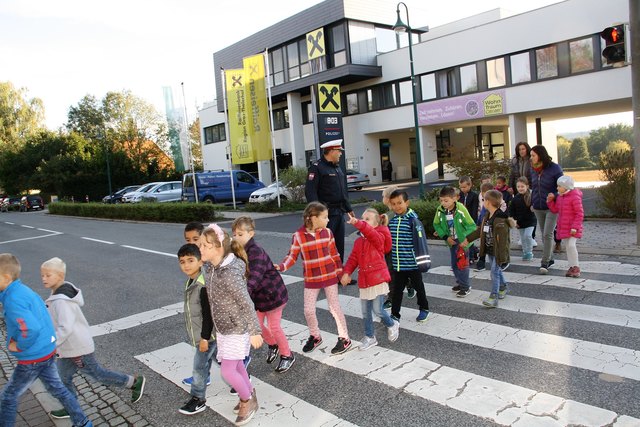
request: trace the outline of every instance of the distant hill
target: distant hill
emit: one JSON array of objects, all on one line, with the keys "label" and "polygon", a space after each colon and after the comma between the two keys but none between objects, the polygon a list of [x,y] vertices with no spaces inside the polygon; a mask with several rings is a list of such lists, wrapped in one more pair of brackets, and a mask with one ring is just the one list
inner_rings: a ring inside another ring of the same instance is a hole
[{"label": "distant hill", "polygon": [[558,136],[561,136],[568,140],[573,140],[574,138],[578,138],[580,137],[585,138],[589,136],[590,131],[584,131],[580,132],[559,133],[558,132]]}]

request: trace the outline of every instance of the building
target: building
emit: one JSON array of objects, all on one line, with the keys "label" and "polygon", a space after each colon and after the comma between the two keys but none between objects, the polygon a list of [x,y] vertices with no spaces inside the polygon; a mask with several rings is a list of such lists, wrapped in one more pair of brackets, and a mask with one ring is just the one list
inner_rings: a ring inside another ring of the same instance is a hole
[{"label": "building", "polygon": [[[418,100],[421,163],[425,183],[446,177],[448,160],[457,155],[499,159],[511,157],[516,143],[544,144],[555,158],[557,137],[549,121],[631,110],[631,72],[628,64],[609,66],[600,54],[605,44],[599,33],[612,24],[628,22],[628,0],[567,0],[551,5],[516,15],[497,9],[425,31],[419,28],[413,31],[413,51]],[[272,90],[274,137],[279,166],[288,165],[307,166],[316,156],[310,86],[319,83],[340,84],[347,167],[368,173],[372,183],[382,182],[382,162],[387,158],[393,163],[393,180],[417,178],[418,173],[407,34],[396,36],[388,22],[395,22],[395,2],[380,0],[327,0],[213,54],[216,68],[242,68],[242,58],[268,49]],[[206,105],[200,112],[205,169],[228,169],[222,96],[216,102]],[[311,67],[306,52],[306,34],[320,28],[324,29],[327,56],[321,67]],[[266,182],[270,182],[271,170],[267,161],[249,166]],[[219,75],[216,79],[217,94],[223,94]],[[411,15],[411,22],[421,19]]]}]

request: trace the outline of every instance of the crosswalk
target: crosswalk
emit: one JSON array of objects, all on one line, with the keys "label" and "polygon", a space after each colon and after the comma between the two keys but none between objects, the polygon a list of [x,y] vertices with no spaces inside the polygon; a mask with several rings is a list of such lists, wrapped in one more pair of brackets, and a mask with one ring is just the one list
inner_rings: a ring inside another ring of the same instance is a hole
[{"label": "crosswalk", "polygon": [[[286,376],[298,376],[301,381],[314,370],[339,377],[346,375],[363,388],[377,387],[381,395],[388,394],[440,407],[477,420],[478,425],[494,424],[512,426],[640,426],[640,410],[636,402],[640,388],[640,344],[634,337],[640,336],[640,284],[636,284],[640,268],[628,263],[582,262],[583,279],[568,279],[562,276],[532,274],[532,264],[515,262],[505,274],[511,291],[496,310],[488,310],[481,305],[490,288],[489,272],[472,272],[473,292],[463,300],[451,292],[452,273],[447,265],[435,267],[424,277],[432,311],[426,324],[414,321],[418,313],[414,300],[405,300],[402,311],[400,340],[395,343],[388,343],[383,325],[377,324],[378,346],[364,352],[355,348],[342,355],[332,356],[330,350],[338,338],[333,332],[322,330],[323,343],[312,353],[301,353],[309,332],[305,324],[283,319],[282,324],[299,362],[305,360],[305,372],[298,363]],[[260,409],[251,425],[260,426],[293,425],[342,427],[360,425],[358,416],[349,416],[333,405],[327,408],[317,401],[310,403],[299,397],[288,387],[279,387],[277,377],[261,378],[252,378],[260,403]],[[193,350],[186,344],[180,343],[138,355],[137,359],[170,382],[188,392],[181,379],[190,375]],[[237,399],[228,394],[228,387],[218,380],[207,390],[207,405],[229,421],[236,419],[231,410]],[[362,335],[360,299],[344,291],[340,296],[341,305],[348,319],[352,339]],[[124,322],[94,326],[95,334],[108,333],[146,322],[144,314]],[[174,304],[148,314],[149,321],[181,312],[180,304]],[[423,425],[476,425],[468,421],[430,424],[426,414]],[[480,361],[475,365],[454,362],[450,354],[461,354],[464,360]],[[591,297],[607,294],[607,304],[589,304]],[[618,390],[633,393],[622,398],[630,404],[615,404]],[[520,364],[501,371],[483,365]],[[317,302],[319,315],[329,309],[325,299]],[[565,386],[547,386],[547,383],[562,382],[558,375],[567,375]],[[285,275],[287,284],[299,282],[301,278]],[[565,270],[560,260],[552,271],[558,274]],[[556,294],[557,289],[572,296],[572,302]],[[610,281],[590,278],[596,274],[607,274]],[[584,329],[579,338],[571,331],[579,327]],[[219,380],[219,368],[213,367],[212,376]],[[629,340],[613,339],[621,333],[629,336]],[[346,401],[360,397],[347,394]],[[524,291],[537,291],[536,298]],[[418,425],[407,420],[406,425]]]}]

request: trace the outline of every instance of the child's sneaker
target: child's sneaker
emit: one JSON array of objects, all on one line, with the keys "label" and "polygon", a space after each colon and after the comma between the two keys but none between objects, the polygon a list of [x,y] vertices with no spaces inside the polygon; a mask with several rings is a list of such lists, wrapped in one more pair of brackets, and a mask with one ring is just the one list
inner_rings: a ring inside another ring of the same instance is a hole
[{"label": "child's sneaker", "polygon": [[[187,377],[189,378],[184,378],[181,382],[185,385],[191,386],[193,382],[193,377]],[[207,378],[206,384],[208,387],[211,383],[211,379],[210,374]]]},{"label": "child's sneaker", "polygon": [[387,328],[388,338],[389,342],[394,342],[398,339],[400,326],[399,321],[395,320],[393,320],[393,324],[392,326]]},{"label": "child's sneaker", "polygon": [[279,353],[279,348],[277,344],[273,344],[275,345],[269,345],[268,348],[268,353],[266,361],[270,365],[277,357]]},{"label": "child's sneaker", "polygon": [[53,418],[56,419],[66,419],[70,418],[70,416],[66,409],[62,408],[63,409],[54,410],[50,411],[49,415]]},{"label": "child's sneaker", "polygon": [[460,291],[461,289],[462,288],[458,285],[455,286],[451,288],[452,292],[455,292],[456,293]]},{"label": "child's sneaker", "polygon": [[249,400],[245,401],[241,400],[237,406],[238,410],[237,417],[234,424],[237,426],[245,425],[251,420],[259,408],[257,399],[256,394],[254,389]]},{"label": "child's sneaker", "polygon": [[145,386],[146,380],[144,376],[140,375],[135,378],[134,384],[132,388],[132,392],[131,403],[135,403],[140,400],[144,392],[144,388]]},{"label": "child's sneaker", "polygon": [[473,269],[476,271],[481,271],[485,270],[486,266],[486,261],[483,259],[479,259],[476,264],[476,267]]},{"label": "child's sneaker", "polygon": [[339,337],[337,343],[333,349],[331,350],[331,354],[336,355],[341,354],[345,352],[350,348],[352,343],[351,340],[345,338]]},{"label": "child's sneaker", "polygon": [[426,322],[429,314],[429,311],[427,310],[420,310],[419,314],[416,318],[416,321],[419,322]]},{"label": "child's sneaker", "polygon": [[501,271],[505,271],[509,268],[510,264],[510,263],[506,262],[508,263],[504,263],[500,265],[500,267]]},{"label": "child's sneaker", "polygon": [[494,294],[490,294],[489,298],[488,299],[483,301],[483,305],[490,308],[494,308],[498,307],[498,296]]},{"label": "child's sneaker", "polygon": [[416,294],[416,290],[413,288],[407,288],[407,296],[410,300],[411,299],[415,298]]},{"label": "child's sneaker", "polygon": [[206,410],[206,399],[202,400],[194,396],[186,403],[186,404],[179,409],[179,412],[186,415],[194,415],[203,411]]},{"label": "child's sneaker", "polygon": [[387,310],[392,308],[392,304],[390,300],[386,300],[383,305],[383,309]]},{"label": "child's sneaker", "polygon": [[533,260],[533,253],[530,252],[528,253],[523,254],[522,261],[528,262]]},{"label": "child's sneaker", "polygon": [[503,288],[502,286],[499,290],[498,295],[498,299],[504,299],[508,291],[508,289],[506,285],[505,284]]},{"label": "child's sneaker", "polygon": [[280,361],[278,365],[275,370],[278,373],[283,373],[290,369],[293,365],[295,361],[295,357],[293,353],[290,354],[292,355],[288,357],[284,356],[280,356]]},{"label": "child's sneaker", "polygon": [[375,337],[371,337],[365,336],[365,337],[362,341],[360,347],[359,345],[359,350],[364,351],[370,348],[378,345],[378,341]]},{"label": "child's sneaker", "polygon": [[465,298],[470,293],[470,289],[462,289],[457,292],[456,297],[461,298]]},{"label": "child's sneaker", "polygon": [[317,338],[313,336],[310,336],[307,341],[305,345],[303,347],[303,352],[308,353],[314,350],[316,347],[322,343],[322,338],[320,337]]},{"label": "child's sneaker", "polygon": [[566,278],[567,277],[577,278],[580,277],[580,268],[577,266],[572,266],[574,267],[570,267],[566,274]]},{"label": "child's sneaker", "polygon": [[540,273],[543,274],[548,274],[549,270],[549,269],[554,263],[554,261],[552,260],[547,261],[549,262],[541,262]]}]

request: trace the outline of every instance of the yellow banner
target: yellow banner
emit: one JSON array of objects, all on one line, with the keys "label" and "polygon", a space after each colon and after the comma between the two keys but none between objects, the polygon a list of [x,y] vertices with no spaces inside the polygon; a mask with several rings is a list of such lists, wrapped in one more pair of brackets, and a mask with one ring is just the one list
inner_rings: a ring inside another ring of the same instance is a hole
[{"label": "yellow banner", "polygon": [[245,77],[242,69],[225,70],[226,90],[228,108],[229,134],[231,148],[232,164],[244,164],[256,162],[255,155],[250,136],[249,125],[247,114]]},{"label": "yellow banner", "polygon": [[255,152],[255,158],[259,161],[272,159],[272,152],[271,137],[269,123],[269,113],[267,100],[264,58],[264,54],[258,54],[253,56],[244,58],[243,63],[246,88],[245,92],[248,105],[247,113],[251,141]]},{"label": "yellow banner", "polygon": [[321,57],[325,55],[324,32],[323,28],[319,28],[306,34],[306,41],[308,58],[309,60],[314,59]]},{"label": "yellow banner", "polygon": [[318,96],[319,112],[325,113],[328,112],[341,112],[341,107],[340,92],[339,85],[335,84],[318,84]]}]

